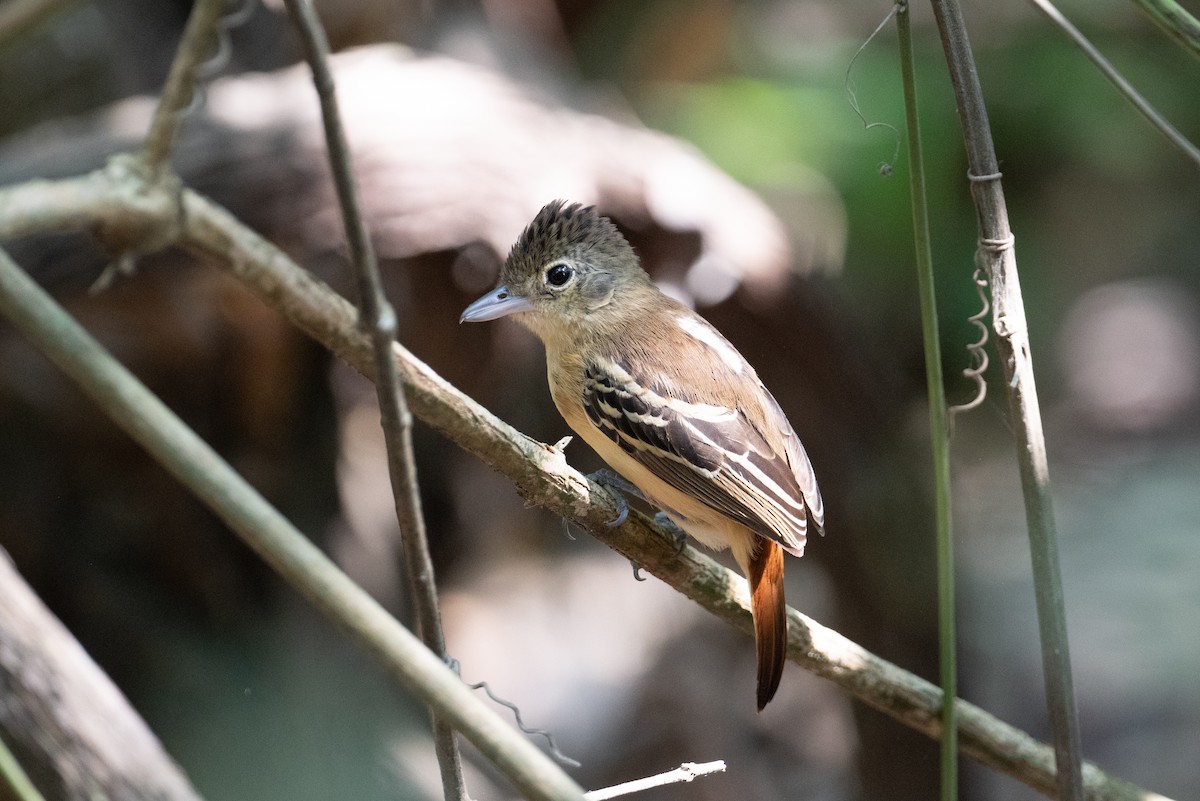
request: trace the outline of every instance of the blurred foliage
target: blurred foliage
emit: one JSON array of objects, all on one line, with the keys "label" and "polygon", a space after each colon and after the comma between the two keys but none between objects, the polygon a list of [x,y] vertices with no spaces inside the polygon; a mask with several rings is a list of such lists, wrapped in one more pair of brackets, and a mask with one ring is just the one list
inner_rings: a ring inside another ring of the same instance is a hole
[{"label": "blurred foliage", "polygon": [[[577,51],[584,74],[617,82],[647,123],[690,140],[725,170],[751,186],[776,188],[807,175],[797,164],[815,168],[832,181],[846,205],[851,226],[842,286],[864,319],[878,330],[917,329],[917,317],[903,156],[890,179],[879,176],[878,165],[892,159],[893,137],[885,128],[865,130],[851,108],[846,89],[853,89],[867,122],[903,127],[903,112],[893,28],[889,25],[854,59],[884,5],[758,3],[739,6],[709,0],[699,6],[666,0],[660,3],[602,3],[582,31]],[[967,9],[1016,235],[1018,257],[1035,344],[1052,334],[1056,311],[1090,285],[1153,272],[1199,288],[1200,195],[1194,170],[1115,91],[1078,51],[1044,19],[1019,7],[1002,10]],[[922,108],[944,354],[952,378],[963,365],[962,343],[972,335],[964,320],[979,304],[970,282],[975,231],[959,129],[942,54],[926,8],[916,7],[918,89]],[[1193,141],[1200,140],[1200,67],[1128,5],[1067,4],[1064,9],[1139,89]],[[670,53],[708,46],[720,52],[689,58],[692,74],[665,73],[647,53]],[[729,25],[722,37],[699,34],[694,18],[707,16]],[[1039,371],[1053,370],[1052,359],[1041,359]],[[810,28],[835,27],[828,37]],[[921,369],[915,351],[910,367]],[[779,30],[762,35],[776,21]]]}]

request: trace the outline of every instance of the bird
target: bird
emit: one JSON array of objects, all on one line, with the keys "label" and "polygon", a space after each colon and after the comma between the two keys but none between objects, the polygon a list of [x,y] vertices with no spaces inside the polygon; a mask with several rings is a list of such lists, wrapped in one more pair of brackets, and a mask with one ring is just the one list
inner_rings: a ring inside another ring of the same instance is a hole
[{"label": "bird", "polygon": [[702,544],[717,551],[727,548],[749,582],[757,664],[756,703],[760,713],[778,690],[787,653],[787,623],[783,581],[785,552],[802,557],[809,528],[824,534],[824,507],[812,464],[792,425],[747,360],[712,324],[656,287],[616,225],[591,206],[557,200],[545,205],[519,236],[502,266],[499,285],[464,309],[459,322],[482,322],[510,316],[544,342],[549,387],[556,407],[570,428],[648,502],[660,508],[670,522]]}]

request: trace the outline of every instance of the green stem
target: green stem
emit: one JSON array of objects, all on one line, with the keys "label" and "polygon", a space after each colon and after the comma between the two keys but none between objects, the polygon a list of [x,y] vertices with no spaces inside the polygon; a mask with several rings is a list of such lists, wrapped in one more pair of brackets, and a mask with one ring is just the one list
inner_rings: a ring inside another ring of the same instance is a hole
[{"label": "green stem", "polygon": [[44,798],[31,781],[4,740],[0,738],[0,798],[7,798],[11,796],[15,801],[44,801]]},{"label": "green stem", "polygon": [[1133,0],[1153,21],[1194,56],[1200,59],[1200,22],[1191,14],[1174,0]]},{"label": "green stem", "polygon": [[1195,165],[1200,167],[1200,148],[1191,142],[1150,104],[1116,69],[1082,33],[1048,0],[1031,0],[1035,6],[1055,24],[1078,46],[1097,68],[1144,118]]},{"label": "green stem", "polygon": [[958,0],[931,0],[943,45],[960,118],[979,230],[979,258],[987,265],[993,301],[993,326],[998,354],[1003,367],[1027,518],[1048,711],[1054,742],[1058,801],[1078,801],[1084,797],[1081,742],[1068,645],[1066,618],[1049,481],[1049,469],[1028,332],[1005,197],[981,86]]},{"label": "green stem", "polygon": [[944,801],[957,799],[957,729],[954,699],[957,694],[954,566],[951,503],[950,445],[947,406],[942,372],[933,265],[930,241],[927,196],[914,69],[910,20],[907,2],[899,2],[896,16],[907,125],[908,154],[911,167],[909,180],[925,355],[936,502],[938,607],[940,681],[943,693],[941,755],[941,796]]}]

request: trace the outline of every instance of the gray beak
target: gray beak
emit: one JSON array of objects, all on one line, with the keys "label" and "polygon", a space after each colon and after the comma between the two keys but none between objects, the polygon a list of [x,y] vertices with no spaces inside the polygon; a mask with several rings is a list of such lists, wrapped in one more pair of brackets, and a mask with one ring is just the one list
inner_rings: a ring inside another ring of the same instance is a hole
[{"label": "gray beak", "polygon": [[461,315],[460,322],[476,322],[493,320],[519,312],[530,311],[533,307],[532,303],[526,298],[511,294],[506,285],[501,285],[468,306]]}]

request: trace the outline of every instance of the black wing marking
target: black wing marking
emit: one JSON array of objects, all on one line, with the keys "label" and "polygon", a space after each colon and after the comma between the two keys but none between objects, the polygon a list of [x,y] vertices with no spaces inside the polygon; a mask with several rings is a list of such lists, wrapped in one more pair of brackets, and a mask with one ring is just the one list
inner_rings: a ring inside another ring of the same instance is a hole
[{"label": "black wing marking", "polygon": [[785,454],[776,454],[758,430],[737,410],[665,397],[636,380],[622,363],[590,364],[586,370],[583,402],[591,422],[621,448],[670,485],[795,552],[802,551],[805,540],[808,514],[804,495]]}]

